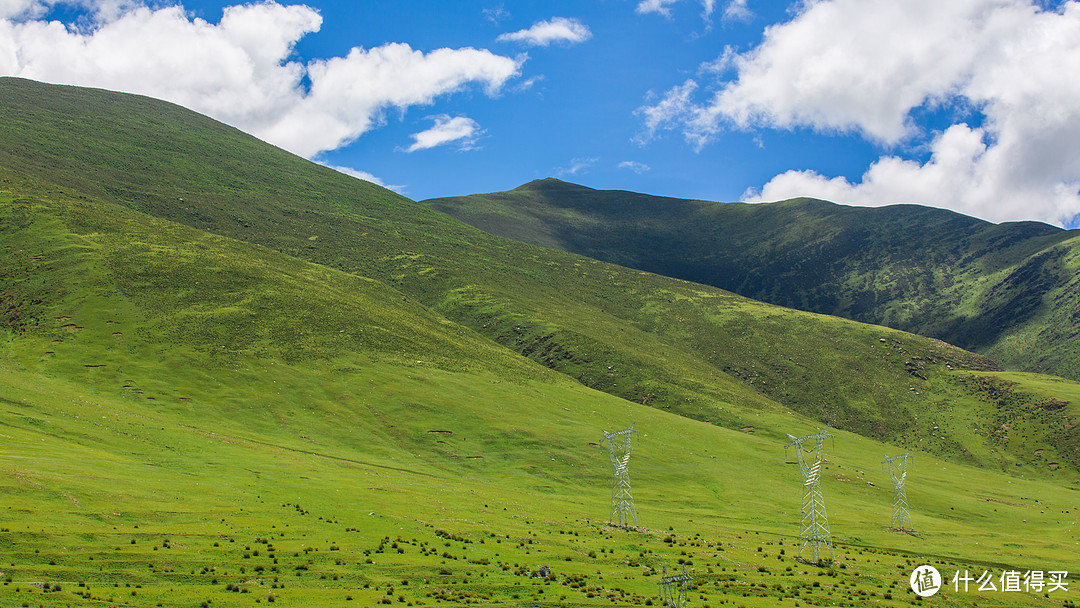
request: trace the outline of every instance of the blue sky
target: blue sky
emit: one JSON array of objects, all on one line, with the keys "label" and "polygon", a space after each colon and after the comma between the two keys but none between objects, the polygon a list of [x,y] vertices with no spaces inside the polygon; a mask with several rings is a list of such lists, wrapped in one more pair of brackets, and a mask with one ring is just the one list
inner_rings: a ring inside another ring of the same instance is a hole
[{"label": "blue sky", "polygon": [[948,208],[994,221],[1029,219],[1076,227],[1080,210],[1080,44],[1080,3],[1043,0],[819,0],[786,3],[755,0],[629,0],[421,2],[417,0],[241,4],[236,2],[107,0],[0,0],[0,75],[129,91],[167,99],[227,122],[298,154],[393,187],[415,199],[509,189],[534,179],[552,176],[589,186],[721,201],[779,199],[803,195],[860,205],[915,203]]}]

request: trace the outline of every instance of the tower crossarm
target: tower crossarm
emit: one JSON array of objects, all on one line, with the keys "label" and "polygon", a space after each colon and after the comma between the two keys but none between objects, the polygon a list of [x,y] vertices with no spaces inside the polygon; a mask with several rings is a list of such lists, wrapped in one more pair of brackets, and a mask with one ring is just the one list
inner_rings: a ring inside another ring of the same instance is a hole
[{"label": "tower crossarm", "polygon": [[[794,447],[796,454],[797,461],[804,476],[804,480],[809,478],[814,472],[814,466],[823,460],[824,448],[824,441],[835,437],[836,436],[829,432],[830,427],[827,424],[826,427],[817,433],[806,435],[798,438],[788,433],[789,442],[785,446],[785,452],[790,448]],[[803,447],[804,444],[808,444],[813,445],[816,453],[813,463],[807,463],[806,451]]]},{"label": "tower crossarm", "polygon": [[909,456],[909,452],[905,452],[903,455],[891,456],[885,455],[882,462],[883,466],[887,466],[894,485],[897,487],[902,486],[906,478],[907,460]]},{"label": "tower crossarm", "polygon": [[624,438],[627,442],[634,433],[640,433],[640,431],[634,429],[634,422],[626,429],[619,431],[612,432],[604,430],[604,436],[601,440],[601,444],[607,441],[611,441],[613,445],[615,439]]}]

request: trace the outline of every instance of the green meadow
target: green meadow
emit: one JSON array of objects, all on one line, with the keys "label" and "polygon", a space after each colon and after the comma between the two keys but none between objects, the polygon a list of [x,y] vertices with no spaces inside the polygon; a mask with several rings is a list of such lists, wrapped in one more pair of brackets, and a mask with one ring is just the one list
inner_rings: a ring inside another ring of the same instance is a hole
[{"label": "green meadow", "polygon": [[[686,564],[695,577],[692,605],[908,605],[914,601],[906,580],[915,565],[930,563],[946,574],[1067,569],[1077,561],[1080,492],[1074,484],[1017,478],[913,453],[907,486],[917,536],[888,531],[892,492],[880,459],[897,449],[840,430],[829,445],[823,486],[836,546],[836,563],[820,568],[797,562],[800,478],[773,429],[814,432],[811,421],[765,415],[755,433],[728,430],[637,405],[563,381],[514,382],[493,374],[374,362],[360,371],[330,365],[290,366],[273,374],[281,388],[271,397],[252,388],[186,402],[160,393],[135,395],[4,369],[3,493],[6,509],[0,513],[4,560],[3,605],[245,606],[272,601],[285,607],[390,604],[640,605],[657,601],[658,571]],[[630,464],[640,530],[607,527],[610,468],[598,442],[601,430],[623,428],[632,421],[641,430]],[[1075,590],[1064,593],[949,593],[924,601],[936,605],[1061,605]],[[262,405],[224,417],[218,402],[246,398]],[[548,580],[533,578],[543,564],[552,570]]]},{"label": "green meadow", "polygon": [[[1074,565],[1080,563],[1080,384],[1062,378],[1002,370],[991,360],[935,340],[880,327],[763,304],[727,292],[487,235],[395,195],[297,159],[181,109],[142,98],[1,79],[0,100],[9,118],[0,128],[0,154],[0,606],[311,606],[434,605],[611,606],[658,605],[661,572],[691,572],[690,606],[1069,606],[1080,596]],[[835,562],[815,566],[798,561],[802,480],[786,436],[815,433],[828,421],[838,430],[826,447],[822,484],[835,546]],[[934,598],[916,599],[907,577],[920,564],[934,564],[944,575],[1069,570],[1068,590],[954,591],[951,582]],[[634,424],[639,431],[630,464],[639,528],[609,526],[612,468],[601,436]],[[889,531],[893,490],[881,459],[911,450],[907,487],[915,535]]]}]

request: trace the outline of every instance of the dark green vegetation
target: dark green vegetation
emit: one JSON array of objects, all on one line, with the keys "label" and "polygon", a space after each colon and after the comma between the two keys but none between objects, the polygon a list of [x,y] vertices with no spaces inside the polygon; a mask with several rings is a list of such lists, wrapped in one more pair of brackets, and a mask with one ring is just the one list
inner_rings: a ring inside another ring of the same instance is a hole
[{"label": "dark green vegetation", "polygon": [[1010,369],[1050,373],[1080,380],[1080,233],[1033,222],[993,224],[944,210],[908,205],[873,208],[846,207],[814,199],[798,199],[769,204],[720,203],[659,197],[621,191],[600,191],[547,178],[507,192],[431,200],[424,203],[492,233],[631,267],[726,289],[765,302],[877,324],[939,339],[989,356]]},{"label": "dark green vegetation", "polygon": [[[1079,385],[1044,376],[995,372],[986,358],[911,334],[762,304],[726,292],[493,237],[382,189],[313,165],[175,106],[136,97],[0,78],[0,492],[0,605],[335,606],[386,604],[642,605],[655,601],[658,570],[688,561],[698,582],[693,605],[910,605],[906,579],[915,564],[931,561],[942,570],[1068,569],[1077,559]],[[796,563],[799,474],[783,457],[784,433],[814,432],[824,419],[840,427],[823,482],[840,559],[830,570]],[[609,466],[597,439],[632,422],[644,431],[631,462],[642,532],[607,529]],[[914,450],[909,497],[919,538],[888,532],[891,492],[879,460],[903,447]],[[946,594],[941,605],[1060,605],[1066,594]],[[528,576],[550,565],[549,581]]]}]

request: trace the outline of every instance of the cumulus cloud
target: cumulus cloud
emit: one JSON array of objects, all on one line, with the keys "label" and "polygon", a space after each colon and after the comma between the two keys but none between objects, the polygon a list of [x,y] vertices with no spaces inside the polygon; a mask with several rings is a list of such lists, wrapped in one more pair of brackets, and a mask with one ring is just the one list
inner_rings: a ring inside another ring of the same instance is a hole
[{"label": "cumulus cloud", "polygon": [[[795,170],[776,177],[760,190],[748,193],[763,198],[807,187],[800,195],[823,196],[864,204],[906,202],[944,206],[992,220],[1034,218],[1066,225],[1080,212],[1080,104],[1080,80],[1064,76],[1080,73],[1080,2],[1064,1],[1057,10],[1043,9],[1027,0],[823,0],[805,3],[791,21],[768,28],[760,46],[729,58],[737,77],[718,84],[706,100],[694,98],[705,83],[689,78],[640,111],[648,135],[662,129],[678,129],[695,148],[705,145],[725,129],[806,128],[823,133],[854,134],[893,149],[928,139],[932,155],[924,164],[889,154],[873,164],[858,184]],[[916,110],[936,108],[954,103],[983,117],[981,127],[956,124],[940,133],[927,133],[915,118]]]},{"label": "cumulus cloud", "polygon": [[801,196],[809,196],[852,205],[883,205],[897,203],[914,203],[948,208],[966,214],[997,221],[1037,219],[1060,225],[1072,225],[1080,208],[1077,203],[1080,179],[1033,179],[1012,168],[1009,150],[987,142],[986,130],[959,123],[933,139],[931,159],[924,163],[887,155],[873,163],[857,182],[853,183],[842,177],[829,178],[812,171],[788,171],[773,178],[760,189],[747,189],[742,198],[752,202],[774,201]]},{"label": "cumulus cloud", "polygon": [[559,17],[554,17],[549,21],[545,20],[537,22],[529,28],[498,36],[497,40],[503,42],[518,42],[531,46],[548,46],[553,43],[574,44],[584,42],[591,38],[592,34],[588,27],[576,19]]},{"label": "cumulus cloud", "polygon": [[0,0],[0,19],[6,19],[30,16],[36,16],[44,13],[47,7],[44,3],[33,0]]},{"label": "cumulus cloud", "polygon": [[140,5],[139,0],[0,0],[0,19],[28,19],[41,17],[58,4],[65,4],[75,6],[89,13],[89,18],[100,20],[112,18],[129,9]]},{"label": "cumulus cloud", "polygon": [[368,49],[354,47],[346,56],[314,60],[306,64],[291,59],[298,40],[320,29],[323,20],[316,10],[302,5],[285,6],[274,2],[228,6],[218,24],[191,17],[178,5],[153,10],[145,6],[132,7],[120,0],[94,5],[118,7],[114,14],[99,11],[93,26],[76,28],[36,19],[31,13],[41,2],[2,0],[10,13],[20,7],[24,19],[0,18],[0,74],[49,82],[82,85],[143,94],[172,101],[226,122],[307,158],[346,144],[382,122],[384,110],[431,104],[438,97],[480,84],[491,95],[520,73],[520,61],[475,48],[440,49],[425,53],[398,42]]},{"label": "cumulus cloud", "polygon": [[335,148],[351,141],[380,121],[383,108],[393,107],[401,110],[414,105],[429,105],[440,95],[458,91],[473,82],[485,84],[489,94],[493,94],[510,78],[518,74],[519,62],[481,49],[440,49],[424,54],[401,42],[368,49],[353,48],[347,56],[312,62],[306,71],[311,81],[310,92],[287,113],[263,131],[275,141],[287,142],[305,156]]},{"label": "cumulus cloud", "polygon": [[455,142],[459,143],[459,149],[473,149],[476,140],[483,132],[476,121],[464,116],[451,117],[445,113],[437,116],[432,117],[435,122],[434,126],[424,131],[412,135],[414,142],[405,151],[409,153]]}]

